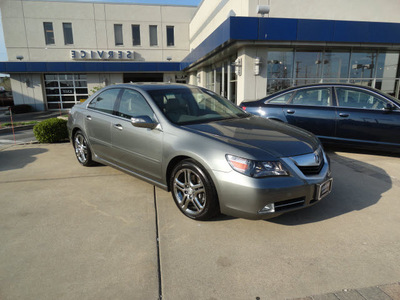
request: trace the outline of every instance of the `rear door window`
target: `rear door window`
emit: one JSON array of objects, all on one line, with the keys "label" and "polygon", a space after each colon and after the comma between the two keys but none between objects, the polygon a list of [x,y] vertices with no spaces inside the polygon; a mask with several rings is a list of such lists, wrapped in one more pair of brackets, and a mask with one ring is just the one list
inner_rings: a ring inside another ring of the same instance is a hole
[{"label": "rear door window", "polygon": [[272,99],[265,101],[265,104],[285,104],[290,100],[294,93],[295,92],[291,92],[281,95],[278,96]]},{"label": "rear door window", "polygon": [[291,104],[296,105],[322,106],[330,106],[332,102],[331,97],[330,88],[326,87],[322,88],[316,88],[304,89],[297,91],[296,95],[292,98]]}]

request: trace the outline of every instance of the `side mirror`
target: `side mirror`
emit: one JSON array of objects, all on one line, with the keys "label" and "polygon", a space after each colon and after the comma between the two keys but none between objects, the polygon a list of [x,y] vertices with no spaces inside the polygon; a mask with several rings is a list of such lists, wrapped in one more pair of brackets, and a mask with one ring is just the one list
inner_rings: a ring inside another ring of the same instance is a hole
[{"label": "side mirror", "polygon": [[158,125],[159,124],[155,122],[148,116],[140,116],[136,117],[132,117],[131,119],[131,122],[134,127],[146,128],[151,129],[155,129]]},{"label": "side mirror", "polygon": [[384,108],[385,113],[386,112],[390,112],[394,110],[395,108],[392,104],[388,103],[387,103]]}]

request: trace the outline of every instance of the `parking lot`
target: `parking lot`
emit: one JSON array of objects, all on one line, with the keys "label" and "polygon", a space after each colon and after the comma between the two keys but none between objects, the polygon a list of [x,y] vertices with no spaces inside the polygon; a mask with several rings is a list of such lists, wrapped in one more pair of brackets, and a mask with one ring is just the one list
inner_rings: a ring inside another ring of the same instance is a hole
[{"label": "parking lot", "polygon": [[[157,299],[161,296],[166,299],[289,299],[325,294],[317,299],[326,299],[335,292],[350,291],[400,282],[400,157],[330,151],[334,181],[333,192],[317,205],[273,219],[264,221],[252,221],[224,216],[210,222],[199,222],[188,219],[179,212],[170,194],[114,169],[104,166],[85,168],[78,165],[70,143],[46,145],[10,145],[0,150],[0,299]],[[397,284],[391,297],[378,299],[396,299],[396,290],[400,294]],[[373,299],[366,297],[345,299]]]}]

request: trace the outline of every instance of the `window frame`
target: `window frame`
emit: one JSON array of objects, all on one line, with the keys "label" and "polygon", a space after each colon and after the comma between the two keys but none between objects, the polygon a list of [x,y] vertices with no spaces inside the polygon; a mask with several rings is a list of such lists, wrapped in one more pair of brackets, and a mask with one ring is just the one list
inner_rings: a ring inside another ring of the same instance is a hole
[{"label": "window frame", "polygon": [[[149,43],[151,47],[157,47],[158,45],[158,25],[149,25]],[[152,40],[152,34],[152,33],[155,34],[155,44],[152,43],[152,41],[154,39],[154,35]]]},{"label": "window frame", "polygon": [[[122,46],[124,45],[123,40],[123,24],[114,24],[114,38],[115,46]],[[119,40],[120,38],[120,42]]]},{"label": "window frame", "polygon": [[[64,42],[65,45],[72,45],[74,44],[73,33],[72,23],[70,22],[63,22],[62,25],[63,26]],[[69,25],[70,27],[71,28],[66,28],[65,25]],[[67,41],[67,37],[68,39],[70,36],[70,41]]]},{"label": "window frame", "polygon": [[[167,26],[166,27],[166,37],[167,47],[174,47],[175,45],[175,37],[174,32],[175,32],[174,27],[175,26],[169,25]],[[171,35],[171,31],[170,31],[172,28],[172,44],[170,40],[171,36],[169,35]]]},{"label": "window frame", "polygon": [[[55,40],[54,31],[53,22],[43,22],[44,34],[45,40],[45,44],[48,45],[55,45]],[[50,28],[46,28],[46,25],[50,25],[52,27]]]},{"label": "window frame", "polygon": [[[135,46],[141,46],[141,37],[140,28],[140,24],[133,24],[131,25],[132,35],[132,45]],[[135,43],[135,37],[134,35],[135,31],[138,35],[138,39],[137,37],[138,42]],[[135,30],[133,29],[137,29],[137,33]]]}]

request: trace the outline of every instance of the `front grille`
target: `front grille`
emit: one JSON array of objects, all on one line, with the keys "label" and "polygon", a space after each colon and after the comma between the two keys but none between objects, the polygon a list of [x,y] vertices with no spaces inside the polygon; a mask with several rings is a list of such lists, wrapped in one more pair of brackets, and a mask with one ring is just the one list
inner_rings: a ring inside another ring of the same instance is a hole
[{"label": "front grille", "polygon": [[318,175],[322,169],[324,165],[324,160],[322,160],[320,164],[317,166],[298,166],[298,167],[303,174],[307,176],[308,175]]},{"label": "front grille", "polygon": [[282,201],[276,202],[274,203],[275,207],[275,212],[277,212],[291,209],[300,207],[304,205],[305,201],[305,197],[300,197],[302,198],[298,198]]}]

